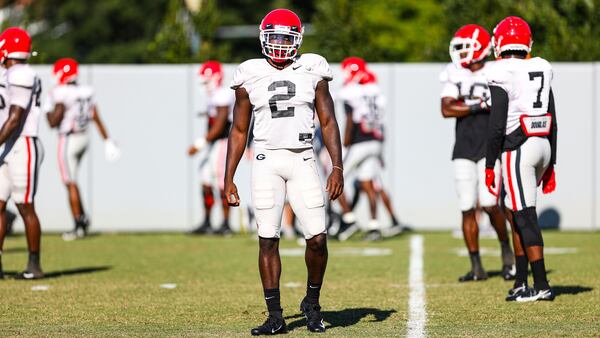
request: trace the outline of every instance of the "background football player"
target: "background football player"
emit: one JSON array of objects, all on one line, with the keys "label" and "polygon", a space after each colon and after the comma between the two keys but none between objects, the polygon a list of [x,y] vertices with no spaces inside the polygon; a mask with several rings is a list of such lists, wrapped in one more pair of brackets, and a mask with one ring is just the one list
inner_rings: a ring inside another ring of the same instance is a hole
[{"label": "background football player", "polygon": [[[191,157],[205,147],[210,147],[206,160],[202,161],[201,169],[202,175],[202,193],[205,212],[205,218],[202,224],[191,233],[197,234],[210,233],[223,234],[231,232],[229,225],[229,206],[223,194],[226,155],[227,151],[227,140],[232,120],[233,104],[235,100],[234,91],[222,85],[224,75],[221,64],[216,61],[207,61],[200,68],[199,75],[205,86],[208,99],[208,130],[205,136],[197,139],[187,152]],[[219,228],[213,232],[210,221],[210,215],[214,202],[213,185],[219,189],[220,199],[222,201],[223,221]]]},{"label": "background football player", "polygon": [[[543,240],[537,217],[536,207],[537,199],[537,186],[541,183],[544,194],[551,193],[556,187],[554,168],[556,161],[557,127],[555,105],[552,87],[553,72],[550,64],[541,57],[530,58],[532,36],[529,26],[523,19],[516,17],[507,17],[498,24],[494,30],[494,54],[502,60],[497,61],[487,75],[493,103],[488,133],[488,141],[486,159],[486,184],[491,192],[497,193],[497,172],[493,169],[497,158],[501,153],[503,166],[502,174],[507,192],[505,200],[513,226],[513,241],[515,248],[517,273],[514,285],[506,299],[508,301],[524,301],[553,300],[555,296],[547,280],[543,251]],[[528,262],[530,263],[534,281],[533,289],[527,286]]]},{"label": "background football player", "polygon": [[266,15],[260,26],[260,40],[265,58],[247,60],[237,68],[232,83],[236,95],[233,126],[229,138],[225,184],[225,193],[231,205],[238,206],[240,202],[237,188],[233,181],[236,169],[245,147],[250,120],[254,115],[254,159],[252,171],[252,196],[259,237],[259,269],[269,316],[264,324],[251,330],[252,335],[273,334],[286,331],[280,300],[279,284],[281,271],[281,262],[279,254],[279,241],[282,213],[286,192],[290,203],[302,227],[306,240],[305,260],[308,272],[306,295],[299,306],[307,319],[307,329],[313,332],[324,332],[325,328],[320,312],[319,297],[328,258],[326,241],[325,204],[321,182],[317,170],[312,143],[314,136],[314,116],[316,111],[321,124],[324,142],[332,158],[333,170],[327,181],[327,189],[330,199],[335,200],[343,191],[343,173],[339,130],[335,117],[332,99],[328,89],[332,74],[327,61],[321,56],[314,54],[296,55],[302,42],[303,28],[297,14],[285,9],[277,9]]},{"label": "background football player", "polygon": [[[39,169],[44,156],[42,145],[38,138],[38,130],[41,96],[41,81],[34,71],[27,63],[31,53],[31,39],[27,32],[17,27],[10,27],[0,34],[0,62],[6,70],[1,80],[0,131],[0,251],[1,253],[6,232],[6,202],[12,197],[24,222],[29,254],[27,268],[17,275],[16,279],[38,279],[44,276],[40,262],[41,227],[35,208],[34,201],[38,185]],[[0,277],[3,275],[0,262]]]},{"label": "background football player", "polygon": [[99,133],[104,141],[105,151],[105,156],[108,161],[116,161],[120,156],[120,150],[109,137],[106,128],[100,118],[92,87],[78,84],[78,62],[71,58],[62,58],[55,62],[53,70],[57,85],[51,91],[49,97],[49,103],[51,111],[47,113],[47,120],[51,128],[57,128],[59,133],[58,154],[58,161],[61,178],[67,189],[70,208],[75,225],[74,230],[63,234],[63,239],[68,241],[73,239],[85,237],[89,228],[89,220],[86,215],[77,181],[78,169],[89,144],[88,125],[92,120],[96,125]]},{"label": "background football player", "polygon": [[[443,86],[441,97],[441,111],[444,118],[456,118],[455,143],[452,158],[454,165],[455,182],[462,216],[462,231],[471,261],[471,270],[458,280],[462,282],[469,281],[486,280],[488,276],[482,265],[479,254],[479,232],[476,216],[477,202],[489,216],[490,221],[498,236],[502,252],[502,275],[506,280],[514,278],[513,270],[514,258],[508,238],[504,215],[498,206],[498,198],[485,188],[485,153],[486,135],[489,118],[489,102],[490,96],[485,75],[491,65],[485,61],[490,52],[491,42],[489,33],[481,26],[470,24],[459,28],[450,43],[450,54],[452,61],[439,76]],[[500,171],[500,162],[495,160],[493,168],[498,175]],[[500,186],[498,178],[496,186],[499,192]]]}]

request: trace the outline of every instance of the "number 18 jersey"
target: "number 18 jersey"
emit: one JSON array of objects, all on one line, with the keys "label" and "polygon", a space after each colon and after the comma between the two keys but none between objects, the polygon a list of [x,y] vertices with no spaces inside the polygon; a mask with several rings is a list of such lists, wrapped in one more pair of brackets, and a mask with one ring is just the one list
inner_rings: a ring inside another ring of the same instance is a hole
[{"label": "number 18 jersey", "polygon": [[239,65],[235,72],[231,85],[232,89],[243,88],[248,92],[253,111],[254,121],[254,141],[257,147],[268,149],[300,149],[312,147],[315,127],[314,121],[315,113],[314,101],[317,83],[322,80],[332,81],[332,75],[328,62],[318,54],[303,54],[295,59],[292,64],[281,70],[275,68],[265,59],[251,59]]}]

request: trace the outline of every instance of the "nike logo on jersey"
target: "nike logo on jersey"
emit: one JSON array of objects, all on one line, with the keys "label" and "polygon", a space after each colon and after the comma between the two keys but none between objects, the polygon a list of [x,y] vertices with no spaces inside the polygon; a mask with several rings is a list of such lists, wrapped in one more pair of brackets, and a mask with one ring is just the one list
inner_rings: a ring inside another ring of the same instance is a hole
[{"label": "nike logo on jersey", "polygon": [[302,65],[298,65],[296,66],[292,66],[292,69],[295,70],[300,69],[298,68],[302,67]]},{"label": "nike logo on jersey", "polygon": [[303,158],[304,162],[305,161],[312,159],[312,157],[308,157],[310,158]]}]

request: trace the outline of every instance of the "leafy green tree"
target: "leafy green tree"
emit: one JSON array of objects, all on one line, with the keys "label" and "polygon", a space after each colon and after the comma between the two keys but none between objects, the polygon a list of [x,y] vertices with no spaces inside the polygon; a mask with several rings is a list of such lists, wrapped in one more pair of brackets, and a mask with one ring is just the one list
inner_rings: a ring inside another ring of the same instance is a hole
[{"label": "leafy green tree", "polygon": [[164,19],[153,41],[148,46],[148,53],[146,57],[146,61],[152,63],[184,63],[191,62],[193,58],[192,51],[189,41],[189,37],[183,22],[184,9],[182,0],[170,0]]}]

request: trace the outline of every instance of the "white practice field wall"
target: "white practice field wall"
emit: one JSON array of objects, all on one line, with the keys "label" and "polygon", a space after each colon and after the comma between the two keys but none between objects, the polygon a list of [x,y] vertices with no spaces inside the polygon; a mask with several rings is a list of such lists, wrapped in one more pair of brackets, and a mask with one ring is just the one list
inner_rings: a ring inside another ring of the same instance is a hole
[{"label": "white practice field wall", "polygon": [[[197,157],[191,160],[187,155],[187,149],[194,139],[205,132],[206,119],[197,115],[204,110],[204,91],[197,78],[198,65],[91,65],[80,67],[80,82],[94,86],[100,113],[111,136],[121,147],[123,155],[118,163],[108,163],[104,160],[103,145],[95,127],[91,126],[91,147],[85,157],[79,175],[85,205],[92,221],[93,231],[185,231],[196,225],[203,215]],[[454,120],[441,118],[438,75],[444,64],[372,64],[388,102],[386,111],[385,186],[392,196],[394,205],[401,220],[417,229],[455,229],[460,227],[460,214],[455,193],[451,155],[454,139]],[[564,229],[600,230],[600,117],[600,63],[555,63],[554,91],[557,104],[559,139],[556,193],[539,197],[538,212],[550,207],[557,209],[561,218],[560,226]],[[71,229],[73,224],[67,202],[66,190],[60,182],[57,160],[57,135],[43,118],[40,122],[40,136],[47,154],[41,169],[36,205],[44,231],[60,231]],[[243,159],[236,180],[243,201],[248,201],[250,166]],[[53,84],[50,66],[35,66],[43,81],[44,97]],[[334,97],[341,84],[339,65],[332,65],[336,76],[330,87]],[[367,220],[364,196],[359,207],[361,220]],[[343,127],[344,117],[341,105],[337,104],[338,123]],[[240,211],[233,208],[233,227],[237,229]],[[225,84],[229,81],[235,66],[227,64]],[[218,202],[214,212],[213,223],[219,224]],[[381,207],[382,222],[388,224],[387,213]]]}]

